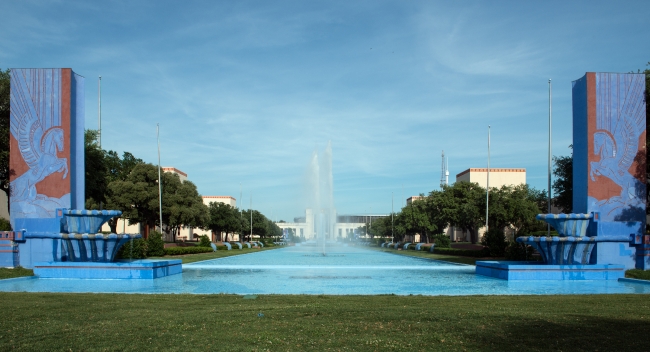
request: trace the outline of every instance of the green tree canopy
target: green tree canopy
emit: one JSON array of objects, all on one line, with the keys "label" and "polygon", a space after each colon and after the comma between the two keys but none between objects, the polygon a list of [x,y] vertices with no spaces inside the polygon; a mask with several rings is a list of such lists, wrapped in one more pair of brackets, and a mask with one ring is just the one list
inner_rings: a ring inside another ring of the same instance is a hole
[{"label": "green tree canopy", "polygon": [[204,227],[209,217],[208,208],[203,202],[202,198],[193,182],[187,180],[181,181],[177,174],[169,173],[164,173],[161,175],[163,182],[162,193],[163,209],[162,213],[165,232],[171,234],[174,242],[181,226],[194,227]]},{"label": "green tree canopy", "polygon": [[159,221],[158,171],[153,164],[139,164],[134,167],[125,180],[115,180],[108,185],[109,193],[109,203],[123,212],[123,216],[129,220],[129,224],[141,223],[152,229]]},{"label": "green tree canopy", "polygon": [[85,164],[85,205],[86,209],[91,209],[102,208],[106,201],[106,197],[108,186],[108,180],[107,176],[108,170],[105,150],[101,149],[97,143],[97,138],[98,132],[95,130],[85,130],[84,138],[85,156],[84,154]]},{"label": "green tree canopy", "polygon": [[441,203],[444,204],[441,216],[441,220],[449,224],[470,232],[471,242],[478,243],[478,229],[485,225],[486,190],[476,183],[463,182],[455,182],[452,186],[443,186]]},{"label": "green tree canopy", "polygon": [[429,215],[426,208],[427,204],[425,200],[417,200],[402,208],[396,220],[397,223],[404,231],[400,233],[402,239],[404,234],[413,236],[418,233],[428,242],[429,235],[431,235],[437,229],[435,225],[431,223]]},{"label": "green tree canopy", "polygon": [[[556,207],[560,208],[563,213],[571,213],[573,208],[573,161],[572,156],[554,156],[553,160],[554,160],[553,174],[555,177],[552,187],[556,197],[553,199],[553,203]],[[544,213],[548,210],[544,209]]]},{"label": "green tree canopy", "polygon": [[[223,240],[228,241],[228,235],[232,233],[241,233],[242,224],[240,212],[235,208],[228,204],[217,202],[211,202],[208,207],[209,211],[209,218],[206,223],[205,227],[211,231],[217,236],[219,241]],[[222,233],[226,234],[225,240],[221,237]]]}]

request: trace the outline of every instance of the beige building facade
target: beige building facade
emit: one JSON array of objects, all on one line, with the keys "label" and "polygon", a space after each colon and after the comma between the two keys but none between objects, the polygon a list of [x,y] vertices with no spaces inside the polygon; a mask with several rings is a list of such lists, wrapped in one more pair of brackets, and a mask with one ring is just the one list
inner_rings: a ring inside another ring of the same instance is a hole
[{"label": "beige building facade", "polygon": [[[526,168],[489,168],[489,180],[490,188],[499,188],[505,185],[515,185],[526,184]],[[470,168],[456,175],[456,182],[461,182],[461,181],[477,183],[482,187],[485,188],[487,187],[488,168]]]},{"label": "beige building facade", "polygon": [[165,172],[175,174],[179,176],[181,182],[188,180],[188,175],[184,172],[175,168],[176,167],[161,167],[162,171]]}]

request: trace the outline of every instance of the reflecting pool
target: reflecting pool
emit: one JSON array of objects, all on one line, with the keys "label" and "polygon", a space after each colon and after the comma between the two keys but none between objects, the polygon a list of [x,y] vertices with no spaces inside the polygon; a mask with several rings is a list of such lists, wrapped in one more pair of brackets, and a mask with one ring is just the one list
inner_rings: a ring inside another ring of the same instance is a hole
[{"label": "reflecting pool", "polygon": [[183,274],[151,280],[40,279],[32,277],[0,280],[0,291],[130,293],[178,293],[201,294],[219,293],[238,294],[320,294],[346,295],[353,294],[367,295],[386,294],[409,295],[471,295],[574,294],[650,293],[650,285],[624,282],[613,280],[579,281],[508,281],[475,275],[475,266],[458,264],[377,251],[359,247],[327,247],[326,256],[309,246],[296,246],[205,261],[183,265]]}]

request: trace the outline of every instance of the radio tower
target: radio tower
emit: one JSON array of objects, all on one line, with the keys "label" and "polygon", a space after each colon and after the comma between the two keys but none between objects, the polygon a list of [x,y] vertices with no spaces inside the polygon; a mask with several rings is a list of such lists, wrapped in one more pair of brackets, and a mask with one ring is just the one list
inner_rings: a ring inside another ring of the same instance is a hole
[{"label": "radio tower", "polygon": [[443,149],[442,154],[442,162],[441,175],[440,186],[442,189],[443,185],[448,185],[448,179],[449,175],[448,166],[448,161],[446,158]]}]

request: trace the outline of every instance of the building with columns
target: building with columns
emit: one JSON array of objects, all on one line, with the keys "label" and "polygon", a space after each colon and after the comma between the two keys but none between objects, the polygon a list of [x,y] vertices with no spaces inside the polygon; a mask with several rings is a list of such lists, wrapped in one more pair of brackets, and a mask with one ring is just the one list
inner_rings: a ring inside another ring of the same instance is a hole
[{"label": "building with columns", "polygon": [[294,222],[280,223],[275,223],[282,229],[289,229],[293,230],[296,236],[309,240],[315,240],[319,224],[315,216],[320,216],[321,222],[321,229],[325,232],[327,240],[336,240],[339,238],[346,238],[354,236],[357,229],[368,224],[377,219],[388,216],[389,215],[338,215],[335,211],[332,215],[332,219],[336,219],[332,225],[328,224],[326,211],[322,211],[320,215],[314,213],[312,209],[308,208],[305,211],[305,216],[294,218]]}]

